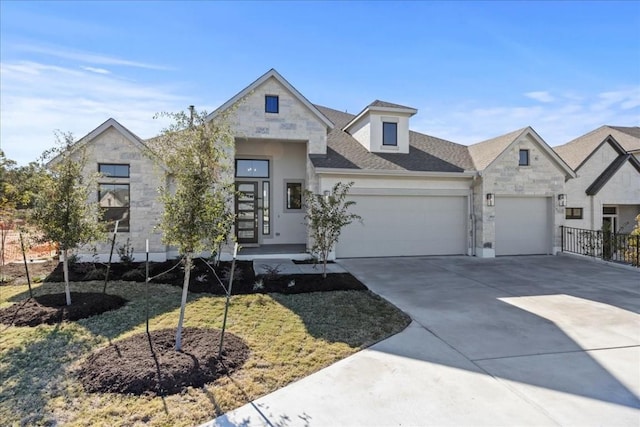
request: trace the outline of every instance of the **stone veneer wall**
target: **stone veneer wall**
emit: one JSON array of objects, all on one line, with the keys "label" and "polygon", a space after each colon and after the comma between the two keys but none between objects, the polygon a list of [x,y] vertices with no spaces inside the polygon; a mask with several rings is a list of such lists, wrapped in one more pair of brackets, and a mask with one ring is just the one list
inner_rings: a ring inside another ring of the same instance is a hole
[{"label": "stone veneer wall", "polygon": [[[495,162],[482,172],[482,179],[474,185],[474,208],[476,219],[476,255],[482,257],[495,257],[495,206],[491,207],[486,205],[485,198],[487,193],[493,193],[496,197],[507,196],[552,197],[552,249],[554,254],[558,251],[561,245],[561,238],[559,226],[564,224],[565,212],[563,207],[559,207],[557,201],[557,195],[565,192],[565,174],[548,154],[541,147],[530,134],[525,134],[502,153]],[[529,149],[530,166],[519,166],[519,149]],[[526,217],[521,221],[526,228]]]},{"label": "stone veneer wall", "polygon": [[[114,128],[110,127],[86,145],[87,164],[84,172],[88,175],[98,172],[98,163],[109,163],[128,164],[130,168],[130,178],[99,178],[98,183],[128,183],[130,187],[130,232],[119,232],[116,241],[116,248],[120,245],[124,245],[128,237],[134,250],[134,256],[137,261],[145,260],[145,240],[149,238],[150,259],[160,261],[166,259],[166,247],[161,240],[161,234],[154,229],[162,212],[162,206],[158,199],[158,187],[166,183],[166,175],[163,169],[143,153],[138,145],[132,142]],[[96,248],[101,260],[107,260],[110,249],[110,243],[106,240],[97,243]],[[83,259],[90,258],[92,254],[91,245],[86,245],[79,252]],[[98,187],[93,194],[92,201],[96,201],[98,196]],[[114,251],[113,261],[119,261],[116,251]],[[112,239],[112,232],[107,238]]]}]

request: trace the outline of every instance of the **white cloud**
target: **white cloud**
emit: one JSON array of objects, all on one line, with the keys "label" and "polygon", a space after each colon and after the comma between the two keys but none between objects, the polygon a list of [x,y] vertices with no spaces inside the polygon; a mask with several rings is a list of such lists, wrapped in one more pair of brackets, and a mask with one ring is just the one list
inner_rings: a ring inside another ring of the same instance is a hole
[{"label": "white cloud", "polygon": [[603,125],[640,126],[640,86],[621,88],[600,93],[590,94],[570,92],[556,96],[554,102],[531,106],[509,105],[490,105],[482,106],[469,102],[447,108],[424,106],[419,108],[419,113],[412,121],[412,126],[415,130],[456,142],[468,145],[508,133],[527,126],[532,126],[550,146],[560,145]]},{"label": "white cloud", "polygon": [[35,53],[84,63],[106,65],[122,66],[156,70],[168,70],[171,68],[155,64],[151,64],[137,61],[133,61],[121,58],[88,52],[67,49],[59,47],[46,46],[29,44],[15,44],[11,48],[19,51]]},{"label": "white cloud", "polygon": [[68,68],[36,62],[21,61],[0,64],[1,87],[0,108],[2,112],[2,120],[0,128],[0,139],[3,149],[8,157],[24,164],[37,159],[42,152],[54,144],[53,130],[71,131],[77,139],[82,137],[111,116],[142,138],[154,137],[167,125],[166,121],[152,119],[158,111],[182,111],[194,100],[178,94],[178,88],[174,86],[144,83],[122,79],[112,74],[106,74],[83,68]]},{"label": "white cloud", "polygon": [[555,99],[549,92],[545,91],[532,91],[534,92],[530,92],[523,94],[527,97],[543,103],[550,103],[554,101]]},{"label": "white cloud", "polygon": [[92,67],[88,66],[83,66],[81,68],[87,71],[93,72],[99,74],[111,74],[111,72],[110,71],[103,68]]}]

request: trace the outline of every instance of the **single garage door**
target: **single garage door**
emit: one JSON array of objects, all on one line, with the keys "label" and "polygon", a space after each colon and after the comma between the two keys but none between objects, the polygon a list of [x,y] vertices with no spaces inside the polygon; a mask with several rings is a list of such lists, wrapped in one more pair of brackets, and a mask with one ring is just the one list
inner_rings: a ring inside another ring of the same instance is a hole
[{"label": "single garage door", "polygon": [[551,228],[549,198],[542,197],[538,198],[532,197],[495,197],[495,255],[513,255],[546,254],[551,253]]},{"label": "single garage door", "polygon": [[355,222],[344,228],[336,248],[336,256],[340,258],[352,257],[434,255],[467,254],[467,198],[460,196],[371,196],[357,195],[349,198],[357,203],[350,210],[363,218],[363,223]]}]

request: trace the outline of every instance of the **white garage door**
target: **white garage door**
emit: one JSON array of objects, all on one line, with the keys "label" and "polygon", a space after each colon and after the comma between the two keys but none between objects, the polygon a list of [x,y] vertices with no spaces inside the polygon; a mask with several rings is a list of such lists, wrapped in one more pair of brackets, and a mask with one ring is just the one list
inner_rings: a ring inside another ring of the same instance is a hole
[{"label": "white garage door", "polygon": [[547,254],[551,252],[551,236],[549,202],[548,198],[495,197],[495,255],[512,255]]},{"label": "white garage door", "polygon": [[355,222],[346,227],[341,234],[336,250],[336,256],[340,258],[349,257],[400,256],[467,254],[467,198],[459,196],[363,196],[359,195],[350,197],[357,203],[350,210],[363,218],[363,223]]}]

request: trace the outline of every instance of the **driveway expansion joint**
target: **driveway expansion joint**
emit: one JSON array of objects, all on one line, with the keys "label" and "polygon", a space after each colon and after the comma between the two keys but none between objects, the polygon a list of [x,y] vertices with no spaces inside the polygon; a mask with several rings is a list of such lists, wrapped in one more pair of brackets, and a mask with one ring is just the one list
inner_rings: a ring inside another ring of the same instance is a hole
[{"label": "driveway expansion joint", "polygon": [[514,355],[494,357],[483,358],[475,359],[468,359],[474,362],[479,362],[495,360],[518,358],[531,357],[549,355],[569,354],[574,353],[581,353],[595,351],[601,351],[622,349],[635,348],[640,348],[640,345],[627,345],[621,346],[603,347],[582,349],[576,350],[572,350],[552,352],[546,352]]}]

